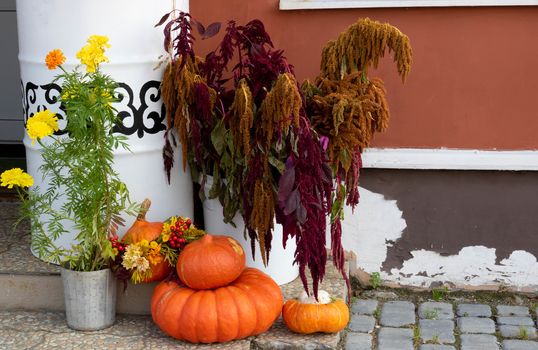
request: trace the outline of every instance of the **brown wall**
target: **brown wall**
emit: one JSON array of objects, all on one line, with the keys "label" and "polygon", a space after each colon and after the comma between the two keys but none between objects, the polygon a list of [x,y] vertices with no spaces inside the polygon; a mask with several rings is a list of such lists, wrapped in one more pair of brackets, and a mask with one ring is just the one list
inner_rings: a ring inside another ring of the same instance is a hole
[{"label": "brown wall", "polygon": [[[391,125],[387,133],[377,136],[373,146],[388,147],[499,149],[538,149],[538,7],[419,8],[331,10],[284,11],[278,10],[278,0],[191,0],[190,8],[193,16],[204,23],[234,19],[241,23],[257,17],[263,21],[276,47],[284,49],[290,63],[294,64],[299,78],[314,78],[318,71],[321,48],[325,42],[336,37],[341,31],[361,17],[368,17],[393,24],[410,37],[414,52],[413,69],[405,85],[401,84],[390,61],[386,58],[377,72],[386,82],[392,114]],[[201,43],[198,54],[205,54],[205,50],[217,46],[214,41]]]}]

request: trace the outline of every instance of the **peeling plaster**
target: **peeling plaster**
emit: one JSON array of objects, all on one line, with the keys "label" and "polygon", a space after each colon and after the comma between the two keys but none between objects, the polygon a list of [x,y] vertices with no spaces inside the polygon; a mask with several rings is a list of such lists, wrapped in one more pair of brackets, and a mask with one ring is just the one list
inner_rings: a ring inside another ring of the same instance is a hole
[{"label": "peeling plaster", "polygon": [[[383,263],[386,259],[387,255],[387,249],[402,236],[403,231],[407,226],[405,221],[402,217],[402,211],[399,209],[395,200],[386,200],[382,194],[375,193],[363,188],[359,188],[360,196],[360,200],[354,213],[351,208],[345,205],[344,212],[344,219],[342,223],[342,243],[345,250],[352,250],[357,256],[357,265],[368,273],[379,272]],[[327,246],[330,247],[330,235],[327,236]]]},{"label": "peeling plaster", "polygon": [[[532,254],[523,250],[514,250],[509,257],[496,263],[496,249],[480,245],[463,247],[457,254],[445,256],[433,251],[423,249],[410,251],[412,258],[404,261],[402,268],[393,268],[388,272],[380,270],[386,258],[388,247],[398,244],[398,240],[407,226],[396,200],[386,200],[383,195],[360,188],[360,202],[354,214],[349,207],[345,207],[345,218],[342,225],[343,236],[342,241],[345,250],[352,250],[357,256],[357,266],[368,273],[379,272],[383,280],[410,286],[428,287],[434,282],[450,282],[456,285],[464,285],[477,286],[493,284],[502,284],[519,288],[538,285],[538,263],[536,257]],[[328,247],[331,241],[328,236]]]},{"label": "peeling plaster", "polygon": [[[457,255],[443,256],[436,252],[424,250],[411,251],[412,258],[405,261],[401,269],[391,269],[390,273],[381,272],[382,278],[402,284],[416,286],[428,286],[433,282],[450,282],[456,284],[477,286],[498,283],[519,288],[538,285],[538,264],[535,256],[525,251],[515,250],[508,259],[503,259],[499,265],[495,263],[496,256],[495,249],[482,246],[469,246],[461,249]],[[412,278],[403,278],[399,276],[403,274],[412,274]],[[425,276],[420,272],[426,272]]]}]

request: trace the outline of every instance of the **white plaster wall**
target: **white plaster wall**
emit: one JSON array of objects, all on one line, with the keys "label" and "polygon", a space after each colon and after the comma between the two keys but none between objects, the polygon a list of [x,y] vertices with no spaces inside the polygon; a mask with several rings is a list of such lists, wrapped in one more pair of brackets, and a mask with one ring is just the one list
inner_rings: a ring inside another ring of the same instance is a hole
[{"label": "white plaster wall", "polygon": [[[387,256],[387,248],[397,242],[407,225],[395,200],[386,200],[383,195],[360,188],[360,202],[355,213],[351,213],[351,208],[346,208],[344,221],[342,226],[343,236],[342,240],[345,250],[352,250],[357,256],[357,267],[369,273],[380,272],[382,279],[386,281],[396,282],[402,285],[428,287],[434,282],[450,282],[459,287],[468,286],[497,285],[501,284],[517,289],[522,289],[538,285],[538,263],[536,257],[528,252],[520,250],[515,251],[507,258],[496,264],[496,257],[495,248],[480,246],[468,246],[461,249],[456,255],[442,256],[436,252],[422,249],[411,251],[412,258],[405,261],[400,269],[393,268],[390,272],[381,271],[381,267]],[[331,240],[328,236],[328,247]]]}]

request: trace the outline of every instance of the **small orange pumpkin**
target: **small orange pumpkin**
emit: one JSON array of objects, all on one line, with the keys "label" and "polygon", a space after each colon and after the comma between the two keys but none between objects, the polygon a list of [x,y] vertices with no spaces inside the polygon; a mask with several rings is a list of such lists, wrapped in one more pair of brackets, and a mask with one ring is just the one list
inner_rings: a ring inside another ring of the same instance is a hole
[{"label": "small orange pumpkin", "polygon": [[236,240],[228,236],[224,236],[205,234],[202,238],[189,244],[180,252],[177,263],[176,268],[179,277],[182,282],[189,287],[195,289],[211,289],[224,286],[235,280],[242,272],[246,266],[244,250]]},{"label": "small orange pumpkin", "polygon": [[268,330],[278,317],[282,309],[283,299],[280,287],[268,276],[255,268],[246,268],[241,275],[229,285],[211,290],[194,290],[187,287],[183,287],[172,281],[161,282],[155,289],[151,299],[151,311],[153,320],[163,332],[177,339],[197,343],[225,342],[263,333]]},{"label": "small orange pumpkin", "polygon": [[331,299],[327,292],[320,290],[318,293],[319,304],[312,298],[306,298],[302,297],[298,299],[288,300],[285,304],[282,311],[282,315],[284,322],[289,329],[296,333],[309,334],[317,332],[332,333],[337,332],[345,328],[349,321],[349,310],[347,304],[341,299]]},{"label": "small orange pumpkin", "polygon": [[[125,234],[122,239],[126,244],[137,243],[143,240],[152,241],[158,238],[162,232],[163,224],[162,222],[148,222],[145,217],[151,205],[151,201],[149,199],[145,199],[141,205],[141,209],[137,218],[131,227]],[[143,282],[147,282],[160,281],[169,275],[172,269],[168,262],[163,259],[160,263],[150,266],[152,273],[151,277],[144,279]]]}]

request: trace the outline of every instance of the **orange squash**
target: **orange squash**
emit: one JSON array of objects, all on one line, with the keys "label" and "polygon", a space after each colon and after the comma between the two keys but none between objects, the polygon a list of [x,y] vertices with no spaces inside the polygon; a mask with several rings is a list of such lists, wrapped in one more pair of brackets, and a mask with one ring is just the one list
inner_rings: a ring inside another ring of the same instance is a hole
[{"label": "orange squash", "polygon": [[[145,199],[141,205],[141,209],[137,218],[131,227],[125,234],[122,239],[126,244],[137,243],[143,240],[151,241],[157,239],[162,232],[163,224],[162,222],[148,222],[145,217],[151,205],[151,201],[149,199]],[[143,282],[147,282],[160,281],[169,275],[173,268],[164,259],[160,263],[150,266],[152,273],[151,277],[144,279]]]},{"label": "orange squash", "polygon": [[236,279],[242,272],[245,267],[245,254],[243,249],[239,243],[231,237],[206,234],[200,239],[189,244],[180,252],[177,263],[176,268],[179,277],[182,282],[189,287],[195,289],[211,289],[225,286]]},{"label": "orange squash", "polygon": [[[328,302],[324,303],[304,302],[304,301],[295,299],[286,301],[282,311],[283,320],[287,327],[294,332],[304,334],[309,334],[317,332],[332,333],[337,332],[345,328],[349,321],[349,310],[347,304],[341,299],[332,300],[329,298]],[[321,294],[326,292],[320,290],[318,296],[321,302]]]},{"label": "orange squash", "polygon": [[[278,317],[282,309],[283,299],[280,287],[268,276],[255,268],[246,268],[241,275],[229,285],[211,290],[197,290],[180,286],[176,283],[171,281],[161,282],[154,290],[151,301],[152,318],[162,331],[176,339],[188,341],[192,343],[205,343],[224,342],[259,334],[268,330]],[[203,280],[203,275],[198,277]]]}]

